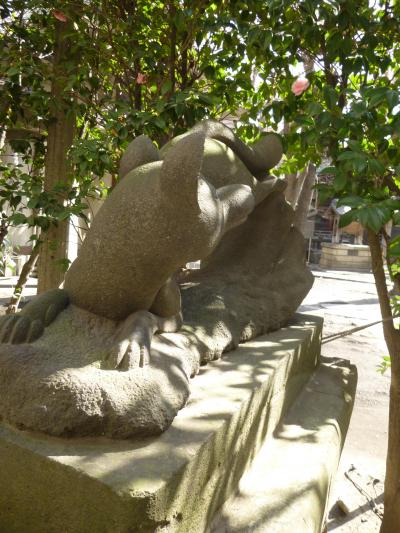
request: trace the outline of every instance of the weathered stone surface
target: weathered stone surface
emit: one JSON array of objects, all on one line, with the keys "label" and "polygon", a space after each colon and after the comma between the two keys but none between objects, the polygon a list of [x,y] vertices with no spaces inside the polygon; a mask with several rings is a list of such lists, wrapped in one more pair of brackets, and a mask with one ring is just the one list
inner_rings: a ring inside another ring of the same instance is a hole
[{"label": "weathered stone surface", "polygon": [[[245,146],[229,129],[208,121],[165,148],[162,161],[154,161],[158,153],[147,138],[141,136],[132,143],[121,163],[122,175],[133,165],[141,165],[126,174],[99,211],[75,261],[66,276],[65,289],[42,295],[28,305],[20,315],[0,323],[0,334],[8,344],[0,344],[0,415],[11,424],[62,436],[103,435],[119,438],[160,433],[168,427],[189,396],[189,381],[198,371],[200,364],[216,359],[242,342],[285,325],[311,287],[313,278],[305,264],[304,239],[292,226],[293,212],[284,200],[282,181],[268,175],[268,170],[282,155],[278,136],[269,135],[252,147]],[[202,259],[202,269],[188,277],[180,288],[173,274],[187,261]]]},{"label": "weathered stone surface", "polygon": [[[124,176],[98,213],[76,259],[66,275],[65,288],[72,303],[97,315],[121,321],[135,311],[151,310],[158,293],[176,271],[188,262],[203,259],[210,255],[225,233],[237,224],[242,223],[253,209],[256,201],[260,201],[272,190],[276,180],[268,175],[269,166],[278,162],[282,154],[281,142],[276,135],[269,135],[270,141],[262,140],[256,150],[245,145],[229,129],[208,121],[179,138],[162,152],[163,161],[155,161],[156,151],[149,139],[141,136],[130,145],[121,162],[121,172]],[[221,129],[220,138],[230,146],[216,140],[206,139],[210,135],[217,136]],[[216,142],[222,150],[218,158],[214,157]],[[250,172],[261,175],[265,183],[260,183]]]},{"label": "weathered stone surface", "polygon": [[357,374],[356,367],[343,360],[325,360],[320,366],[297,398],[282,422],[274,432],[273,437],[266,440],[251,466],[239,482],[236,493],[231,496],[217,514],[210,529],[211,533],[284,533],[294,531],[301,533],[318,533],[322,531],[331,489],[348,427],[355,397]]},{"label": "weathered stone surface", "polygon": [[185,404],[189,395],[190,377],[197,373],[200,364],[220,357],[222,353],[265,332],[277,329],[288,321],[311,286],[313,279],[304,262],[299,261],[303,248],[303,238],[290,224],[293,213],[280,193],[272,193],[254,212],[244,224],[231,231],[204,268],[190,276],[182,290],[184,325],[180,332],[156,335],[153,340],[150,365],[127,372],[104,369],[104,362],[114,340],[117,323],[72,306],[63,311],[35,343],[28,345],[0,345],[0,412],[4,420],[21,427],[39,430],[55,435],[104,435],[116,437],[159,433],[168,427],[176,414]]},{"label": "weathered stone surface", "polygon": [[187,288],[182,291],[183,307],[185,319],[184,332],[188,326],[195,330],[199,317],[203,334],[203,338],[207,339],[207,349],[203,349],[202,362],[218,357],[229,348],[263,333],[277,329],[285,324],[296,310],[313,283],[313,277],[305,264],[304,251],[304,237],[291,225],[293,218],[293,211],[285,201],[282,193],[275,192],[257,206],[246,222],[229,232],[211,256],[202,264],[202,268],[191,273],[187,281]]},{"label": "weathered stone surface", "polygon": [[[193,382],[192,395],[186,408],[180,412],[169,429],[158,437],[120,441],[101,438],[77,439],[62,439],[13,430],[1,425],[0,431],[0,530],[10,533],[43,533],[45,527],[46,533],[109,533],[154,532],[158,531],[203,533],[216,511],[235,489],[240,478],[268,434],[273,432],[281,416],[296,397],[314,369],[319,356],[322,318],[297,315],[289,327],[242,345],[222,359],[204,367]],[[169,368],[177,380],[181,380],[181,368],[171,364]],[[78,372],[72,359],[70,372]]]}]

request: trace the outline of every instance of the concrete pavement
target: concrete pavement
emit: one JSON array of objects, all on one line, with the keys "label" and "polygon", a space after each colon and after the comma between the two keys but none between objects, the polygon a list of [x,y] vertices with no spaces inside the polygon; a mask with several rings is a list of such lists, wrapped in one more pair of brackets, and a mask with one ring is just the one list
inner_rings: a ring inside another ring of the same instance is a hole
[{"label": "concrete pavement", "polygon": [[[343,451],[328,523],[328,530],[337,533],[378,532],[380,525],[379,513],[382,509],[382,495],[386,456],[390,374],[389,370],[382,376],[377,370],[383,355],[387,354],[386,346],[383,338],[382,325],[379,324],[348,336],[322,345],[322,356],[348,359],[357,366],[359,379],[355,404],[345,445]],[[300,310],[325,317],[323,337],[380,319],[380,310],[372,273],[362,273],[321,270],[317,268],[312,270],[315,276],[314,286],[305,300]],[[371,495],[377,508],[372,512],[372,503],[363,492]],[[340,511],[339,506],[348,510],[347,515]]]}]

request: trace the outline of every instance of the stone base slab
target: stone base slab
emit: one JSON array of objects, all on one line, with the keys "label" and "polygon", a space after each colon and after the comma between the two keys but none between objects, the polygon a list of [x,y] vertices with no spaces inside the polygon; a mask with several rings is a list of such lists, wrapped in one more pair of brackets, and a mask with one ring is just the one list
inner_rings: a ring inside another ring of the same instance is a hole
[{"label": "stone base slab", "polygon": [[242,477],[236,494],[231,496],[218,513],[211,528],[211,533],[284,533],[294,531],[298,533],[318,533],[322,530],[327,511],[332,484],[337,470],[341,451],[347,431],[354,402],[357,379],[356,367],[343,360],[324,360],[296,400],[271,438],[267,439],[248,471]]},{"label": "stone base slab", "polygon": [[207,531],[215,513],[235,490],[241,478],[267,437],[271,434],[314,370],[319,358],[322,318],[297,314],[289,326],[271,334],[260,337],[225,355],[223,359],[204,367],[192,382],[191,396],[187,406],[181,410],[170,428],[159,437],[119,441],[102,438],[63,439],[14,430],[4,425],[0,426],[0,530],[9,533],[68,533],[199,532]]}]

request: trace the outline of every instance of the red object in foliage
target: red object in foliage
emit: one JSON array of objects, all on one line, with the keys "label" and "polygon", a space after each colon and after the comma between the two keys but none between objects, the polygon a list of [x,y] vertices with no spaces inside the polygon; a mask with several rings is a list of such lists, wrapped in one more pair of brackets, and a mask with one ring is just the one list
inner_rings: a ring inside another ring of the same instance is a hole
[{"label": "red object in foliage", "polygon": [[142,73],[138,73],[136,79],[136,83],[140,85],[143,85],[147,83],[147,79],[148,79],[147,75]]},{"label": "red object in foliage", "polygon": [[310,83],[308,79],[304,77],[300,77],[292,84],[291,89],[294,95],[296,96],[300,96],[303,92],[307,90],[307,89],[310,85]]},{"label": "red object in foliage", "polygon": [[53,10],[52,15],[58,20],[65,23],[68,20],[65,14],[60,11],[56,10]]}]

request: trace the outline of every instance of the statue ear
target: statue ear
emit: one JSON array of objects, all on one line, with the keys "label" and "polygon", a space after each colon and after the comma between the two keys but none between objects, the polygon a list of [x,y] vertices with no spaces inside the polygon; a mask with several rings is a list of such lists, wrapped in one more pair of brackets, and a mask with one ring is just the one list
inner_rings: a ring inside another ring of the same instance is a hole
[{"label": "statue ear", "polygon": [[183,197],[188,201],[193,201],[197,204],[197,199],[198,183],[203,159],[205,135],[202,131],[187,134],[178,142],[167,149],[161,170],[161,186],[167,195],[173,194],[177,197]]},{"label": "statue ear", "polygon": [[269,133],[263,137],[258,141],[252,145],[252,149],[256,152],[257,156],[262,160],[265,165],[265,169],[268,170],[272,168],[278,164],[281,159],[283,152],[283,147],[282,142],[278,134],[273,133]]},{"label": "statue ear", "polygon": [[141,135],[133,140],[127,147],[121,158],[119,166],[119,177],[122,178],[132,170],[144,164],[160,160],[161,158],[158,150],[147,135]]}]

